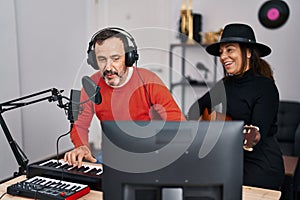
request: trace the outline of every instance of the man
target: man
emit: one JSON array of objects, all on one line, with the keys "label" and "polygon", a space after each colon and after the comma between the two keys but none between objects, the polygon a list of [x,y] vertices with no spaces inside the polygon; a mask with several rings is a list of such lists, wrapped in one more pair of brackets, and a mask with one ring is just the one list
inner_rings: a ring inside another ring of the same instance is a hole
[{"label": "man", "polygon": [[[83,109],[73,127],[71,133],[71,139],[75,148],[65,154],[64,158],[69,164],[81,166],[83,159],[93,162],[98,161],[92,156],[88,142],[88,130],[94,113],[100,121],[105,120],[151,120],[156,119],[172,121],[177,121],[186,120],[169,91],[157,75],[146,69],[140,69],[133,65],[138,59],[137,48],[133,38],[129,33],[122,29],[118,28],[106,28],[94,34],[89,44],[88,55],[88,63],[98,71],[90,77],[101,88],[102,104],[96,105],[90,101],[83,105]],[[81,97],[81,101],[86,101],[88,98],[86,92],[82,89]],[[128,38],[133,44],[133,46],[129,46]]]}]

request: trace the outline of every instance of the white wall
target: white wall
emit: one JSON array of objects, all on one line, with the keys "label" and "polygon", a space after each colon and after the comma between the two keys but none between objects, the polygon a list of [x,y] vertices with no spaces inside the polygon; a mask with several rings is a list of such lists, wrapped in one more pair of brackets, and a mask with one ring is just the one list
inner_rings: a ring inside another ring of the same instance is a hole
[{"label": "white wall", "polygon": [[[1,29],[0,46],[0,70],[1,68],[0,78],[1,82],[0,87],[0,102],[3,103],[9,100],[17,98],[20,96],[20,91],[18,65],[18,44],[16,32],[15,11],[14,1],[8,0],[0,1],[0,25]],[[12,176],[13,172],[17,171],[18,167],[13,154],[8,143],[7,139],[3,132],[0,128],[0,146],[1,150],[0,165],[0,179]],[[14,139],[21,147],[23,143],[21,131],[22,132],[21,114],[20,110],[16,110],[12,111],[8,111],[7,113],[1,113],[10,131],[13,135]]]},{"label": "white wall", "polygon": [[[41,1],[37,0],[21,1],[16,0],[16,15],[19,56],[19,66],[21,95],[25,95],[51,88],[64,89],[63,95],[69,96],[69,92],[76,77],[76,75],[85,56],[86,38],[86,5],[84,1],[74,1],[70,0],[64,1]],[[33,161],[55,152],[56,142],[56,138],[69,130],[69,123],[63,111],[56,106],[57,102],[53,103],[49,103],[46,101],[30,106],[23,109],[23,129],[24,149],[29,156],[30,160]],[[69,138],[61,140],[61,145],[63,149],[69,142]]]},{"label": "white wall", "polygon": [[[182,0],[128,0],[124,1],[116,0],[64,0],[25,0],[1,0],[0,5],[0,18],[1,36],[0,55],[1,79],[0,90],[1,94],[0,103],[22,96],[54,87],[65,90],[64,95],[68,96],[71,88],[79,89],[81,77],[94,71],[85,63],[87,44],[92,34],[98,30],[107,26],[119,26],[129,31],[134,37],[138,45],[141,58],[138,63],[138,67],[146,67],[158,73],[166,84],[169,85],[169,48],[171,43],[178,43],[177,34],[178,22]],[[298,75],[300,70],[298,66],[297,51],[299,40],[298,33],[300,29],[300,25],[297,21],[300,17],[300,0],[287,0],[290,10],[290,15],[286,24],[280,28],[273,30],[264,28],[258,21],[258,11],[264,0],[243,1],[239,0],[230,0],[226,1],[216,0],[198,0],[193,2],[194,12],[202,14],[203,18],[203,32],[215,31],[230,22],[244,22],[252,25],[257,35],[257,40],[271,46],[273,50],[272,54],[266,58],[271,64],[274,70],[277,85],[279,89],[281,99],[300,101],[300,91],[295,88],[299,85]],[[4,113],[4,117],[13,135],[25,152],[31,162],[42,159],[56,152],[55,144],[58,136],[68,131],[69,123],[63,111],[57,107],[55,103],[44,102]],[[11,176],[12,172],[17,171],[16,162],[1,129],[0,134],[0,148],[1,152],[0,163],[0,179]],[[211,67],[213,63],[212,57],[206,54],[202,48],[188,50],[187,59],[191,68],[190,74],[200,79],[204,76],[195,70],[194,65],[201,60]],[[187,101],[186,110],[194,99],[204,92],[198,88],[195,95],[187,95]],[[64,150],[72,147],[68,137],[61,140],[60,149]],[[180,50],[176,50],[178,71],[180,73]],[[180,106],[180,90],[173,93]],[[92,139],[97,140],[99,135],[96,130]],[[218,78],[222,72],[222,67],[218,67]]]},{"label": "white wall", "polygon": [[[44,0],[29,0],[25,1],[19,0],[4,0],[0,2],[1,28],[1,43],[0,47],[1,57],[1,81],[0,88],[1,94],[0,101],[4,102],[9,100],[55,87],[55,88],[65,90],[62,94],[68,97],[71,88],[80,89],[80,81],[77,76],[81,68],[86,55],[85,51],[87,43],[87,15],[86,2],[78,0],[67,0],[63,1],[55,0],[50,1]],[[31,162],[40,160],[56,153],[56,140],[58,136],[69,131],[69,122],[63,110],[56,106],[57,102],[51,103],[45,101],[4,113],[4,117],[11,131],[13,138],[17,139],[19,144]],[[13,172],[17,171],[16,162],[6,140],[1,138],[0,179],[11,176]],[[72,146],[68,136],[61,140],[59,150],[65,150],[71,148]],[[2,130],[0,128],[0,137],[5,138]],[[46,96],[42,95],[36,98],[41,98]],[[51,96],[50,92],[44,95]],[[24,101],[31,101],[31,98]]]}]

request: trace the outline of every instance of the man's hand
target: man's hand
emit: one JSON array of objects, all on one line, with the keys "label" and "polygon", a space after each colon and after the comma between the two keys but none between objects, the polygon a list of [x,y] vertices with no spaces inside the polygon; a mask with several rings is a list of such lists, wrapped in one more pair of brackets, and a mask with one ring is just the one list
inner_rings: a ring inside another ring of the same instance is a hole
[{"label": "man's hand", "polygon": [[259,128],[257,126],[249,125],[250,126],[246,125],[244,127],[244,146],[243,146],[245,150],[249,151],[253,151],[253,147],[260,141],[261,137],[259,130]]},{"label": "man's hand", "polygon": [[89,148],[85,145],[78,147],[64,154],[64,160],[66,163],[67,161],[69,165],[78,166],[79,169],[82,165],[82,160],[85,159],[91,162],[96,162],[97,160],[93,157]]}]

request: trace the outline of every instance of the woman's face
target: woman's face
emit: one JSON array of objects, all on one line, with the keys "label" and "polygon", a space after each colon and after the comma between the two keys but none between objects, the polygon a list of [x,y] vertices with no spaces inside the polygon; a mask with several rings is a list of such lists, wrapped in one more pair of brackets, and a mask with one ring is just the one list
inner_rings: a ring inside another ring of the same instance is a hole
[{"label": "woman's face", "polygon": [[[240,46],[238,43],[222,43],[224,44],[220,44],[220,61],[228,74],[235,75],[242,73],[241,71],[242,67],[242,54]],[[244,71],[247,71],[249,68],[249,61],[251,54],[249,50],[247,50],[247,66],[246,66]]]}]

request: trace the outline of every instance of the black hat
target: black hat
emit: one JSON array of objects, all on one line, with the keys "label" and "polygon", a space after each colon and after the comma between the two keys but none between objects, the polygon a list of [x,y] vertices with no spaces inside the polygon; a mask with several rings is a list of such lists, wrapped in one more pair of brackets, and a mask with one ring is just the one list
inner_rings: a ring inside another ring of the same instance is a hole
[{"label": "black hat", "polygon": [[222,43],[242,43],[247,44],[251,47],[255,48],[258,52],[259,56],[262,57],[269,55],[271,53],[271,49],[267,46],[263,44],[259,43],[256,42],[255,36],[254,32],[251,27],[245,24],[241,24],[235,23],[234,24],[230,24],[226,25],[224,29],[221,38],[222,39],[218,42],[207,46],[206,51],[210,54],[215,56],[219,56],[220,55],[219,51],[221,42]]}]

